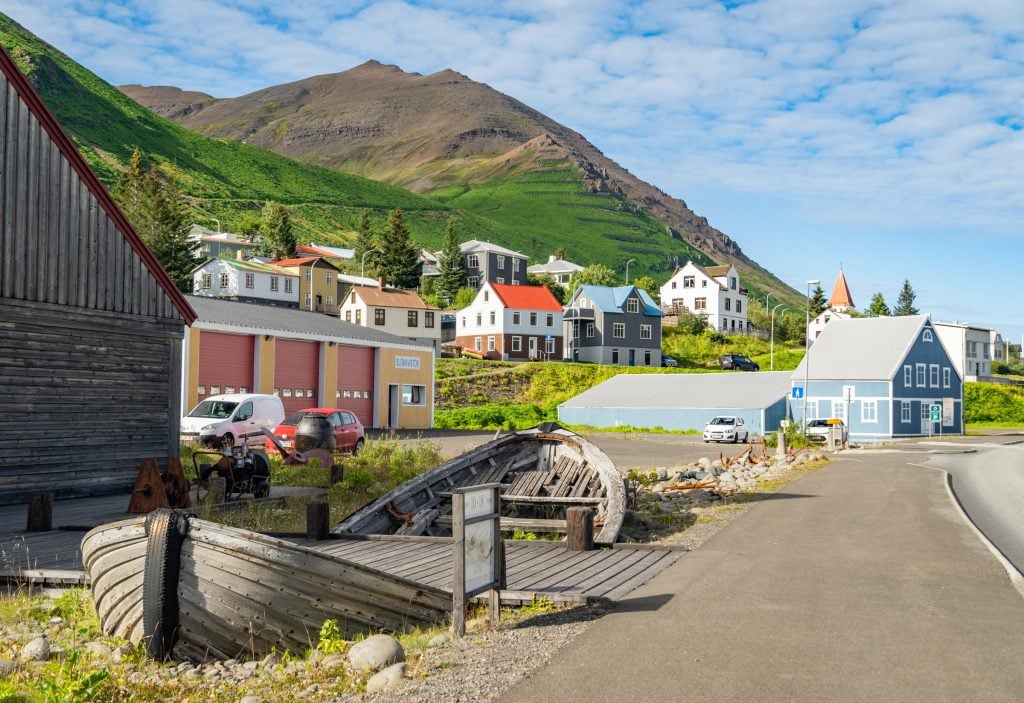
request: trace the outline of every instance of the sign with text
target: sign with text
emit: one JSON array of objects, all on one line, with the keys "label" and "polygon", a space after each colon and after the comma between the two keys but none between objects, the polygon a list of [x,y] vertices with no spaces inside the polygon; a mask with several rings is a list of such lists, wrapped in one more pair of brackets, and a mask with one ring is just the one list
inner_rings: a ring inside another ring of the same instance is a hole
[{"label": "sign with text", "polygon": [[401,356],[395,356],[395,368],[400,369],[419,370],[421,367],[421,361],[419,357]]}]

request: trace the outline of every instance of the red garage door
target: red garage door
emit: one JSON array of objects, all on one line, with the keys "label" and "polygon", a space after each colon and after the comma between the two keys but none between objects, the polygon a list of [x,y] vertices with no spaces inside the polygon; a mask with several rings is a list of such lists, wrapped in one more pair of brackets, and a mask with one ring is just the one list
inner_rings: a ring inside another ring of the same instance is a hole
[{"label": "red garage door", "polygon": [[279,339],[275,343],[275,376],[274,385],[282,400],[286,417],[294,412],[303,408],[318,406],[317,391],[319,380],[319,343]]},{"label": "red garage door", "polygon": [[254,386],[254,337],[201,330],[199,340],[198,397],[200,401],[212,395],[231,393],[251,392]]},{"label": "red garage door", "polygon": [[366,427],[373,427],[373,417],[374,364],[375,350],[372,348],[338,345],[338,384],[336,398],[336,405],[349,410],[356,414],[362,424]]}]

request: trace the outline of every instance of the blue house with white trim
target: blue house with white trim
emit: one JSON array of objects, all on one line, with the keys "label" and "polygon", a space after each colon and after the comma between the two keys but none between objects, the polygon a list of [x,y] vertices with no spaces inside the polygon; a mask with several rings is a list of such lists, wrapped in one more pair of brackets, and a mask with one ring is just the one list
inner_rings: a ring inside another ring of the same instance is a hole
[{"label": "blue house with white trim", "polygon": [[[802,422],[805,406],[807,419],[836,417],[844,419],[854,440],[881,440],[899,437],[962,433],[963,401],[962,379],[936,332],[929,316],[912,316],[835,319],[823,330],[791,377],[791,414],[797,422]],[[941,419],[933,422],[930,411],[932,405],[942,406]]]}]

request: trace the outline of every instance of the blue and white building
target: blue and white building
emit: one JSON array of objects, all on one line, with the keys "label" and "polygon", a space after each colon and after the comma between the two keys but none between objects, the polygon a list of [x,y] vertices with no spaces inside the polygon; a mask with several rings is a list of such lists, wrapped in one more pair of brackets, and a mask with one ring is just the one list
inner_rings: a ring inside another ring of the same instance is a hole
[{"label": "blue and white building", "polygon": [[[903,316],[843,319],[835,319],[824,329],[791,377],[791,413],[797,423],[806,418],[841,418],[847,423],[851,440],[880,440],[898,437],[962,433],[963,401],[962,378],[928,316]],[[932,405],[941,407],[939,421],[932,421]]]}]

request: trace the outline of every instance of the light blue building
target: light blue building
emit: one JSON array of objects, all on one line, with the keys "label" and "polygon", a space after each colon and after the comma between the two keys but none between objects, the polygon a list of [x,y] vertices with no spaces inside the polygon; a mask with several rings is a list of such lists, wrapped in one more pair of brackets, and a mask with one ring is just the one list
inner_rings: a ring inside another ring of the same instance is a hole
[{"label": "light blue building", "polygon": [[[927,315],[843,319],[835,319],[824,329],[791,377],[792,390],[790,403],[793,418],[801,423],[806,409],[806,418],[842,418],[848,426],[850,438],[856,440],[882,440],[896,437],[962,433],[962,379]],[[940,408],[938,420],[933,420],[932,405]]]},{"label": "light blue building", "polygon": [[703,430],[706,423],[716,415],[734,415],[742,418],[751,434],[764,434],[778,429],[787,412],[787,399],[790,389],[790,372],[761,372],[757,373],[727,372],[722,373],[668,374],[620,374],[559,405],[558,418],[562,423],[607,428],[623,426],[680,430]]}]

